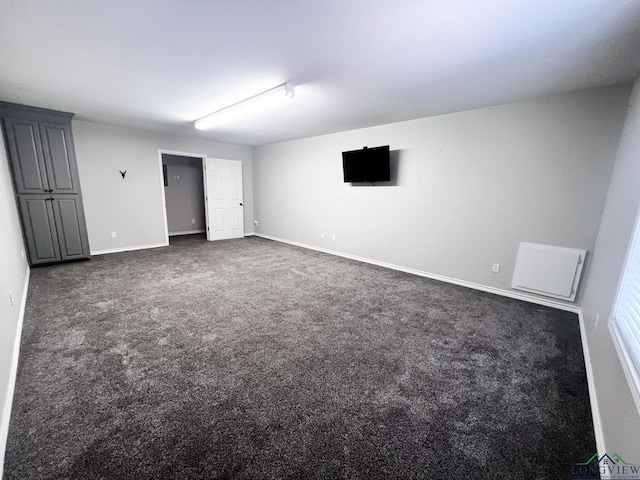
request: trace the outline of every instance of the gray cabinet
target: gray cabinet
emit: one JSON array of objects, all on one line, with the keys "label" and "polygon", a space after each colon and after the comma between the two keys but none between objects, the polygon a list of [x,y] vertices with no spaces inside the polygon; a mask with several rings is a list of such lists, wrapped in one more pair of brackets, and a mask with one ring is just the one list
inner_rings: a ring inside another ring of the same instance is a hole
[{"label": "gray cabinet", "polygon": [[34,265],[89,258],[89,248],[71,127],[72,114],[0,102],[0,115],[18,203],[30,264]]},{"label": "gray cabinet", "polygon": [[61,261],[61,257],[52,205],[48,195],[19,195],[18,198],[24,234],[28,249],[30,262],[32,265],[44,263],[58,262]]},{"label": "gray cabinet", "polygon": [[5,141],[7,145],[8,154],[12,169],[16,193],[42,193],[49,188],[44,164],[44,157],[42,153],[42,145],[40,139],[38,123],[34,121],[4,118],[3,121]]}]

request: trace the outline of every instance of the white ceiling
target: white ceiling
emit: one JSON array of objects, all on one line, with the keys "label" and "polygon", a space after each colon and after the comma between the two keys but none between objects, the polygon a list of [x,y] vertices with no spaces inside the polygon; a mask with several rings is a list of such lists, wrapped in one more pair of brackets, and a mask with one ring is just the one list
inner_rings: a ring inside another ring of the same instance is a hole
[{"label": "white ceiling", "polygon": [[[632,81],[640,76],[640,0],[107,0],[0,0],[0,100],[74,112],[79,119],[190,135],[239,144],[257,145],[481,107],[584,88]],[[285,82],[297,85],[295,99],[265,113],[205,132],[195,131],[192,121],[208,113]]]}]

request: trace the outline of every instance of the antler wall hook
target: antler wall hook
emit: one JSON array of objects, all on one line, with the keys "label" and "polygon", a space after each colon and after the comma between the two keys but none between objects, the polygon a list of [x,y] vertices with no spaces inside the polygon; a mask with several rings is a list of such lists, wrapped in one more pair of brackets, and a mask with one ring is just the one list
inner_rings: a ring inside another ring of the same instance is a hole
[{"label": "antler wall hook", "polygon": [[123,171],[119,171],[123,179],[124,179],[126,174],[126,169],[123,173]]}]

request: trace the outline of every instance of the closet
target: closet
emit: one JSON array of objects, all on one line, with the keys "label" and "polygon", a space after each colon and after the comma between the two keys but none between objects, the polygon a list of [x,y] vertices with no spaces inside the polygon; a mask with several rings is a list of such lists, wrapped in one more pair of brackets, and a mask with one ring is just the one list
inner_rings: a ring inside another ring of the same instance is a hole
[{"label": "closet", "polygon": [[0,102],[0,114],[7,153],[11,167],[14,186],[30,265],[37,265],[89,258],[90,254],[71,128],[73,114],[8,103]]}]

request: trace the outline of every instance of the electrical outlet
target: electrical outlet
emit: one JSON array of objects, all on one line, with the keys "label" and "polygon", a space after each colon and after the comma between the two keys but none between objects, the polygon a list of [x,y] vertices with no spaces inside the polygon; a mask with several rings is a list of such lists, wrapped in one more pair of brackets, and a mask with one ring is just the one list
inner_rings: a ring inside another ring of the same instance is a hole
[{"label": "electrical outlet", "polygon": [[596,328],[597,329],[600,317],[600,315],[598,314],[596,314],[594,328]]},{"label": "electrical outlet", "polygon": [[26,254],[24,250],[21,250],[22,259],[26,259]]},{"label": "electrical outlet", "polygon": [[9,291],[9,299],[12,307],[13,305],[14,307],[14,299],[11,291]]},{"label": "electrical outlet", "polygon": [[260,225],[259,224],[258,220],[254,220],[254,225],[256,226]]},{"label": "electrical outlet", "polygon": [[116,232],[111,232],[111,238],[115,239],[117,237]]},{"label": "electrical outlet", "polygon": [[332,234],[332,240],[335,241],[336,239],[336,235],[334,234]]},{"label": "electrical outlet", "polygon": [[499,273],[500,269],[500,264],[498,263],[494,263],[492,267],[492,272],[497,273]]},{"label": "electrical outlet", "polygon": [[195,218],[192,219],[192,224],[195,224],[196,222]]},{"label": "electrical outlet", "polygon": [[320,236],[321,239],[324,239],[325,238],[325,234],[323,233],[321,233]]}]

